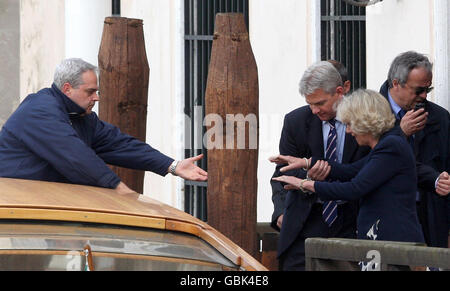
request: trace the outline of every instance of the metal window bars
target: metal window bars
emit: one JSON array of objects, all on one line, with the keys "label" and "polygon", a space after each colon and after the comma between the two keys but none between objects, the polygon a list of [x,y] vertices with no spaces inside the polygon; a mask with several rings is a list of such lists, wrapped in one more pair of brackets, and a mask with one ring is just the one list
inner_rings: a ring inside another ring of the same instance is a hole
[{"label": "metal window bars", "polygon": [[339,61],[347,67],[349,79],[352,83],[352,89],[365,88],[367,83],[366,80],[366,8],[348,4],[341,0],[321,0],[321,56],[322,60],[333,59]]}]

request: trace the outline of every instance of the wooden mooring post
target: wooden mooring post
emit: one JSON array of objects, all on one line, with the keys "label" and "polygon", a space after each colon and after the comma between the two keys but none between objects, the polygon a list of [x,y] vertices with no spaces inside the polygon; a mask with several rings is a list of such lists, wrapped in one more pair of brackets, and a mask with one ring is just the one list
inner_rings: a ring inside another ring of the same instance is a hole
[{"label": "wooden mooring post", "polygon": [[[148,96],[149,76],[149,67],[146,53],[142,20],[119,17],[107,17],[105,21],[102,39],[98,58],[100,74],[99,81],[100,94],[99,115],[102,120],[115,125],[123,132],[144,141],[146,137],[146,127]],[[117,167],[112,167],[125,184],[138,193],[143,193],[144,176],[145,172]]]},{"label": "wooden mooring post", "polygon": [[250,43],[248,34],[243,15],[235,13],[216,14],[215,30],[207,84],[205,110],[205,122],[208,130],[205,137],[208,150],[208,178],[207,209],[208,223],[231,239],[253,256],[257,256],[257,238],[256,227],[258,144],[259,100],[258,77],[257,67]]}]

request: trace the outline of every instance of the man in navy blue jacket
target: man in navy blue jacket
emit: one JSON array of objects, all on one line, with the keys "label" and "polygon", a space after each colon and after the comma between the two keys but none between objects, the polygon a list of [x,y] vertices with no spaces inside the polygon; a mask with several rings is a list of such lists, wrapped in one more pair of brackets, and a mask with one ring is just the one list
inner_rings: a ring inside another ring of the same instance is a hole
[{"label": "man in navy blue jacket", "polygon": [[0,177],[15,178],[72,183],[116,189],[120,193],[132,192],[106,164],[140,170],[151,171],[162,176],[172,173],[185,179],[201,181],[207,180],[207,173],[194,164],[202,155],[178,162],[154,149],[149,145],[121,132],[117,127],[100,120],[92,108],[99,99],[98,92],[97,68],[81,59],[66,59],[56,69],[52,86],[30,95],[25,99],[7,121],[0,132]]}]

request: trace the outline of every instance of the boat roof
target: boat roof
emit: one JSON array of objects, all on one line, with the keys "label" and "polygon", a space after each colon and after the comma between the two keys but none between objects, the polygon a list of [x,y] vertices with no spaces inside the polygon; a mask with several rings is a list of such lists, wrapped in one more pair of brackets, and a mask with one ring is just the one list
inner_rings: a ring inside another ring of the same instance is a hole
[{"label": "boat roof", "polygon": [[4,178],[0,178],[0,219],[40,220],[69,221],[119,225],[169,230],[187,233],[200,237],[209,243],[235,264],[247,270],[266,270],[264,266],[229,239],[206,223],[184,212],[149,197],[135,193],[121,195],[110,189],[79,185],[51,182]]}]

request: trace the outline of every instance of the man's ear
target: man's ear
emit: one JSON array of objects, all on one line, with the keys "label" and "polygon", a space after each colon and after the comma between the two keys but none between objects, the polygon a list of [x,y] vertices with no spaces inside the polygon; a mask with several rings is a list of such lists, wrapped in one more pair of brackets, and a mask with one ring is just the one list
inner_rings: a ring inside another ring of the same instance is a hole
[{"label": "man's ear", "polygon": [[398,79],[394,79],[392,82],[392,88],[395,88],[399,86],[399,82]]},{"label": "man's ear", "polygon": [[346,94],[350,91],[351,87],[351,82],[348,80],[344,82],[344,87],[343,85],[344,90],[344,94]]},{"label": "man's ear", "polygon": [[340,86],[339,85],[336,89],[336,93],[340,95],[341,95],[345,94],[345,90],[344,87]]},{"label": "man's ear", "polygon": [[73,87],[69,84],[71,83],[64,83],[61,89],[61,90],[65,95],[69,96],[72,88]]}]

